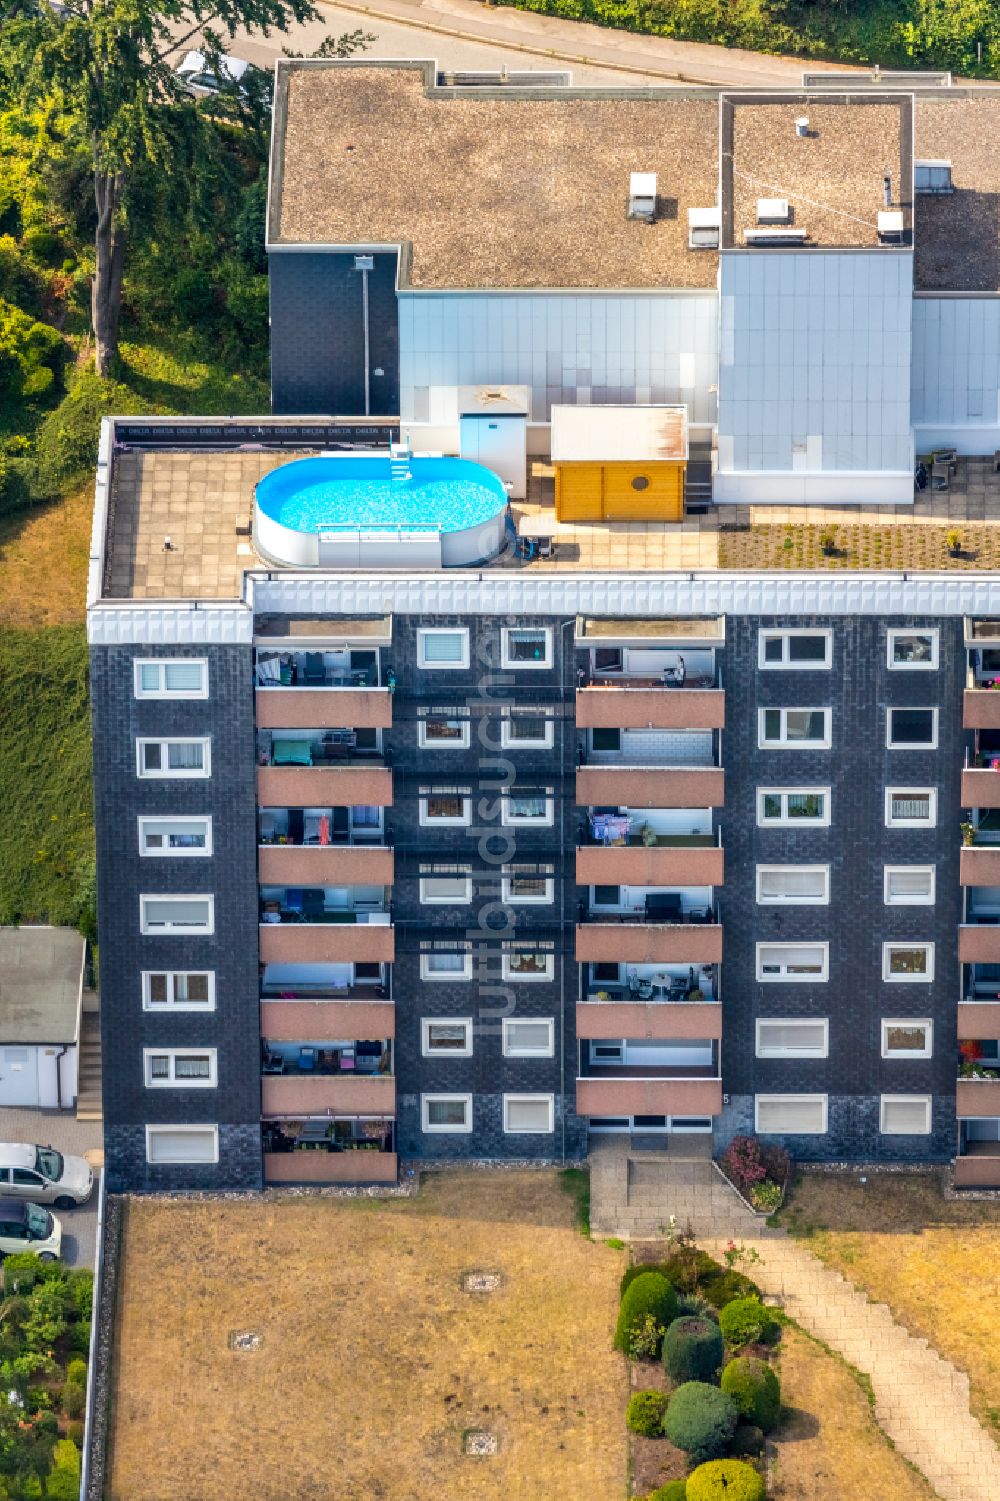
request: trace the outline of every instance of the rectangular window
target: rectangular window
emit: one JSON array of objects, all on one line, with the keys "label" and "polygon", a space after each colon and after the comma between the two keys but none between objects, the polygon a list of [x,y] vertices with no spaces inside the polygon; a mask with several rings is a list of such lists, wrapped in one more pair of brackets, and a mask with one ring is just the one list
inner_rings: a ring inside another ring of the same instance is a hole
[{"label": "rectangular window", "polygon": [[757,788],[758,824],[762,826],[789,827],[822,827],[830,825],[831,793],[829,788],[802,787],[798,788]]},{"label": "rectangular window", "polygon": [[920,1020],[883,1018],[881,1024],[881,1056],[886,1059],[930,1059],[933,1052],[933,1023],[929,1018]]},{"label": "rectangular window", "polygon": [[935,900],[935,866],[895,866],[885,865],[884,870],[884,902],[888,905],[932,905]]},{"label": "rectangular window", "polygon": [[934,943],[883,943],[883,980],[891,983],[932,983],[934,976]]},{"label": "rectangular window", "polygon": [[504,794],[502,798],[502,823],[506,826],[523,826],[540,827],[551,826],[554,821],[554,800],[551,787],[542,791],[529,793],[511,792]]},{"label": "rectangular window", "polygon": [[541,706],[536,709],[527,708],[523,709],[513,708],[504,711],[501,721],[501,747],[505,749],[543,749],[553,747],[555,708]]},{"label": "rectangular window", "polygon": [[554,1018],[527,1018],[518,1020],[512,1019],[502,1019],[502,1049],[504,1057],[549,1058],[554,1056]]},{"label": "rectangular window", "polygon": [[759,744],[761,748],[785,748],[828,749],[831,743],[831,710],[827,708],[774,708],[759,710]]},{"label": "rectangular window", "polygon": [[508,669],[537,668],[549,668],[552,664],[552,632],[547,628],[502,629],[501,666]]},{"label": "rectangular window", "polygon": [[418,746],[423,749],[468,749],[471,742],[471,721],[467,712],[458,708],[418,709]]},{"label": "rectangular window", "polygon": [[832,664],[832,629],[804,630],[783,630],[761,629],[758,638],[758,665],[760,669],[829,669]]},{"label": "rectangular window", "polygon": [[[539,869],[529,867],[521,868],[508,867],[504,871],[502,878],[502,901],[508,905],[552,904],[554,898],[554,878]],[[545,872],[549,871],[552,867],[543,867]]]},{"label": "rectangular window", "polygon": [[548,1134],[554,1131],[554,1096],[550,1094],[503,1094],[503,1129],[506,1134]]},{"label": "rectangular window", "polygon": [[758,865],[756,869],[757,891],[757,903],[764,904],[797,905],[828,904],[830,899],[830,869],[829,865],[797,866]]},{"label": "rectangular window", "polygon": [[142,994],[144,1010],[211,1011],[215,1009],[215,972],[154,972],[142,971]]},{"label": "rectangular window", "polygon": [[889,708],[887,712],[887,748],[934,749],[937,745],[938,710],[934,708]]},{"label": "rectangular window", "polygon": [[210,761],[211,741],[207,738],[151,739],[139,737],[136,742],[137,756],[137,775],[141,778],[206,778],[210,776],[211,765]]},{"label": "rectangular window", "polygon": [[756,979],[761,982],[783,981],[788,982],[825,982],[828,978],[828,942],[811,944],[771,943],[757,943],[756,948]]},{"label": "rectangular window", "polygon": [[554,954],[528,949],[514,949],[502,954],[502,975],[504,980],[524,982],[544,982],[554,980]]},{"label": "rectangular window", "polygon": [[422,1129],[424,1133],[470,1133],[472,1129],[472,1094],[422,1094],[421,1099],[421,1111]]},{"label": "rectangular window", "polygon": [[422,979],[449,982],[461,982],[470,981],[473,976],[473,957],[471,952],[442,952],[423,952],[420,957],[420,973]]},{"label": "rectangular window", "polygon": [[939,663],[939,632],[936,628],[919,630],[899,629],[888,629],[887,634],[887,665],[890,670],[937,670]]},{"label": "rectangular window", "polygon": [[824,1134],[827,1130],[827,1108],[828,1100],[826,1094],[757,1094],[755,1098],[755,1130],[762,1134]]},{"label": "rectangular window", "polygon": [[756,1021],[756,1057],[761,1058],[826,1058],[828,1054],[828,1019],[772,1018],[761,1018]]},{"label": "rectangular window", "polygon": [[952,163],[948,160],[914,160],[914,192],[920,194],[949,194],[953,192]]},{"label": "rectangular window", "polygon": [[467,628],[429,628],[417,630],[417,666],[426,669],[467,669],[470,661],[469,632]]},{"label": "rectangular window", "polygon": [[206,698],[208,694],[208,659],[169,658],[165,659],[135,659],[133,664],[134,670],[134,696],[139,699],[149,698],[170,699],[195,699]]},{"label": "rectangular window", "polygon": [[421,788],[419,815],[421,825],[468,826],[471,822],[471,800],[470,789],[465,787],[449,788]]},{"label": "rectangular window", "polygon": [[187,1088],[215,1087],[217,1083],[217,1049],[168,1049],[160,1050],[147,1048],[143,1050],[145,1082],[147,1088],[162,1087]]},{"label": "rectangular window", "polygon": [[213,1164],[219,1161],[219,1144],[218,1127],[214,1125],[146,1125],[146,1160],[151,1165]]},{"label": "rectangular window", "polygon": [[471,1057],[473,1053],[473,1023],[471,1018],[426,1018],[421,1020],[422,1055],[427,1056],[446,1055],[456,1057]]},{"label": "rectangular window", "polygon": [[208,856],[212,854],[212,819],[208,816],[192,818],[165,818],[140,816],[138,820],[140,854],[144,856]]},{"label": "rectangular window", "polygon": [[880,1095],[880,1134],[907,1135],[929,1135],[932,1128],[932,1100],[930,1095]]},{"label": "rectangular window", "polygon": [[185,896],[172,894],[140,895],[140,929],[143,934],[166,932],[180,932],[210,934],[214,931],[214,898],[210,895]]},{"label": "rectangular window", "polygon": [[419,881],[420,901],[425,904],[444,904],[457,905],[470,903],[472,899],[472,875],[447,875],[441,876],[421,877]]},{"label": "rectangular window", "polygon": [[937,791],[933,788],[904,788],[892,787],[885,790],[885,822],[887,827],[934,827],[937,821]]}]

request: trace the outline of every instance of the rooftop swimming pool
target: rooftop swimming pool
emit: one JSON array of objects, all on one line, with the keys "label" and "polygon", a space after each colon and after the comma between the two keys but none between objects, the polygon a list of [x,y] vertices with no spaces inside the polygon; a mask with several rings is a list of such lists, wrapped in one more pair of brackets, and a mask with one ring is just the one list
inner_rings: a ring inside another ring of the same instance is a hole
[{"label": "rooftop swimming pool", "polygon": [[254,529],[258,550],[269,560],[294,566],[336,567],[401,566],[458,566],[487,561],[503,547],[507,495],[500,478],[479,464],[457,458],[431,455],[396,458],[381,453],[320,455],[283,464],[258,482],[255,494]]}]

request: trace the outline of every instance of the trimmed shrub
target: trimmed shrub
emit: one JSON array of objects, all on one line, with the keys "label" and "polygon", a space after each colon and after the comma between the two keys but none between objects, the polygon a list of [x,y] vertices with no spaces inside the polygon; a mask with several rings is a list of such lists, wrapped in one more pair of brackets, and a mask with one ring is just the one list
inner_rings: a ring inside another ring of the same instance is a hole
[{"label": "trimmed shrub", "polygon": [[86,1387],[87,1379],[87,1362],[78,1358],[68,1362],[66,1373],[66,1380]]},{"label": "trimmed shrub", "polygon": [[646,1497],[644,1501],[686,1501],[687,1492],[686,1481],[682,1479],[676,1479],[667,1482]]},{"label": "trimmed shrub", "polygon": [[750,1278],[734,1270],[724,1272],[704,1286],[704,1298],[716,1308],[720,1309],[737,1298],[759,1297],[760,1289]]},{"label": "trimmed shrub", "polygon": [[614,1341],[615,1348],[628,1355],[633,1353],[635,1335],[644,1330],[647,1319],[651,1318],[662,1331],[676,1316],[676,1295],[670,1283],[659,1273],[647,1272],[635,1279],[627,1289],[621,1302]]},{"label": "trimmed shrub", "polygon": [[718,1325],[719,1317],[719,1311],[701,1293],[678,1293],[677,1301],[678,1309],[678,1316],[686,1316],[698,1318],[709,1319]]},{"label": "trimmed shrub", "polygon": [[766,1338],[774,1322],[764,1306],[757,1297],[747,1297],[734,1300],[723,1307],[720,1313],[720,1326],[724,1339],[735,1349]]},{"label": "trimmed shrub", "polygon": [[29,1293],[39,1279],[41,1264],[37,1254],[32,1252],[10,1254],[3,1260],[3,1282],[4,1292],[8,1295],[16,1293],[23,1296]]},{"label": "trimmed shrub", "polygon": [[776,1426],[780,1413],[780,1384],[778,1376],[766,1362],[753,1357],[737,1357],[727,1364],[722,1374],[721,1389],[732,1397],[740,1416],[766,1433]]},{"label": "trimmed shrub", "polygon": [[630,1431],[646,1437],[662,1437],[662,1427],[668,1399],[665,1393],[655,1389],[646,1389],[634,1393],[629,1400],[626,1416],[626,1424]]},{"label": "trimmed shrub", "polygon": [[677,1388],[670,1399],[664,1421],[664,1431],[671,1442],[688,1453],[699,1463],[722,1455],[727,1451],[737,1424],[737,1409],[731,1398],[717,1387],[701,1382],[689,1382]]},{"label": "trimmed shrub", "polygon": [[684,1317],[674,1320],[668,1327],[663,1340],[662,1359],[667,1373],[677,1383],[696,1381],[711,1382],[717,1380],[724,1354],[723,1338],[718,1325],[711,1320],[693,1317]]},{"label": "trimmed shrub", "polygon": [[686,1501],[765,1501],[765,1486],[762,1477],[749,1465],[739,1460],[724,1459],[702,1464],[687,1479]]},{"label": "trimmed shrub", "polygon": [[665,1266],[661,1263],[637,1263],[627,1267],[620,1280],[620,1297],[624,1298],[626,1292],[639,1276],[655,1273],[668,1279]]}]

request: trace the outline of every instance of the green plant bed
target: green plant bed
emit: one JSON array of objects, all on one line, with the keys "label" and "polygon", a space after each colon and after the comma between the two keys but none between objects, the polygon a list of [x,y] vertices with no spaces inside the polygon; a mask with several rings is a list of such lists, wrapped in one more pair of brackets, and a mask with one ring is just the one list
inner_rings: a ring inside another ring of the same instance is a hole
[{"label": "green plant bed", "polygon": [[677,1388],[670,1399],[664,1421],[664,1431],[669,1440],[699,1463],[727,1453],[737,1425],[738,1413],[732,1398],[715,1386],[701,1382],[689,1382]]},{"label": "green plant bed", "polygon": [[750,1278],[739,1272],[733,1270],[727,1271],[705,1284],[702,1294],[708,1302],[717,1309],[721,1309],[727,1304],[737,1299],[760,1296],[760,1289]]},{"label": "green plant bed", "polygon": [[626,1414],[626,1425],[630,1431],[645,1437],[658,1438],[663,1437],[663,1421],[668,1399],[665,1393],[655,1389],[646,1389],[633,1393],[629,1401]]},{"label": "green plant bed", "polygon": [[766,1433],[776,1427],[781,1411],[780,1384],[777,1374],[765,1361],[752,1357],[737,1357],[726,1365],[721,1378],[721,1389],[731,1396],[742,1419]]},{"label": "green plant bed", "polygon": [[667,1373],[674,1382],[681,1383],[694,1381],[711,1382],[716,1380],[722,1363],[724,1351],[723,1339],[718,1325],[708,1319],[687,1316],[676,1319],[668,1326],[663,1340],[662,1359]]},{"label": "green plant bed", "polygon": [[676,1294],[670,1283],[658,1271],[644,1273],[633,1280],[622,1297],[614,1340],[615,1348],[632,1357],[651,1356],[658,1354],[664,1331],[676,1315]]},{"label": "green plant bed", "polygon": [[730,1302],[720,1311],[720,1328],[726,1343],[736,1349],[761,1341],[770,1340],[778,1326],[766,1307],[755,1297],[745,1297]]},{"label": "green plant bed", "polygon": [[686,1501],[765,1501],[765,1484],[758,1472],[750,1465],[736,1459],[723,1459],[702,1464],[687,1478]]}]

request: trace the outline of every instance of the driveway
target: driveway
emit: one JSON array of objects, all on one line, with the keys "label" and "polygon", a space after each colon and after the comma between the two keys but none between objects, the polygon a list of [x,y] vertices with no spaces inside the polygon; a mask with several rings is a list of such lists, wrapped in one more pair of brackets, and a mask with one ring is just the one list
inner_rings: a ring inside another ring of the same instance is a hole
[{"label": "driveway", "polygon": [[[100,1154],[96,1161],[103,1161],[103,1128],[101,1122],[78,1122],[72,1112],[0,1108],[0,1142],[34,1143],[53,1146],[65,1155],[87,1156],[94,1166],[94,1153]],[[95,1165],[95,1186],[88,1204],[69,1210],[56,1212],[63,1226],[62,1258],[67,1266],[94,1268],[96,1252],[96,1236],[99,1171]]]}]

